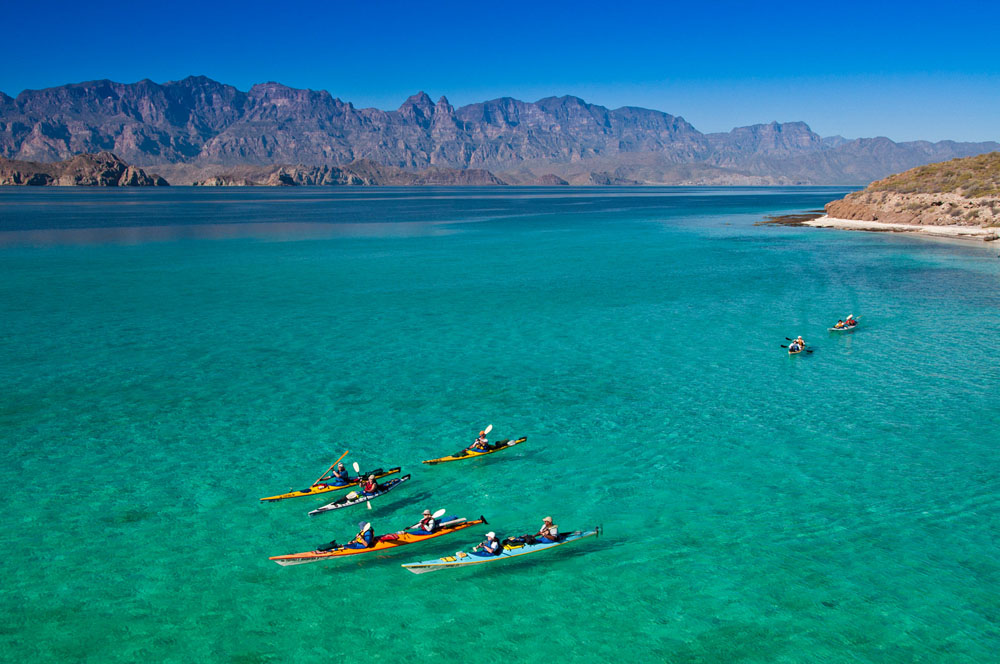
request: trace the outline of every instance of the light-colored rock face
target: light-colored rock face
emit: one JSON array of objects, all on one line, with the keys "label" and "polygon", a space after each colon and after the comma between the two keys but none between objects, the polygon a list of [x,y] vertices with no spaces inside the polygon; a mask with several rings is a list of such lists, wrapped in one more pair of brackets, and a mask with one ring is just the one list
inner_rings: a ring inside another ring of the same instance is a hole
[{"label": "light-colored rock face", "polygon": [[843,199],[829,203],[825,207],[827,215],[839,219],[873,221],[920,225],[994,226],[1000,224],[1000,197],[994,196],[967,198],[955,193],[900,193],[879,191],[873,192],[863,191],[851,194]]}]

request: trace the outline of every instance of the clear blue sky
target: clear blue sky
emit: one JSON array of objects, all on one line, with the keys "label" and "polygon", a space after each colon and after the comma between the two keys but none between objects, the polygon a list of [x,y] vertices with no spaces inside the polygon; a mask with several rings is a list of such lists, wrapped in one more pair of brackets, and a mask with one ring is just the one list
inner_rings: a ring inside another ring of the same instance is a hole
[{"label": "clear blue sky", "polygon": [[130,83],[147,77],[160,83],[199,73],[246,90],[254,83],[272,80],[296,87],[323,89],[356,105],[391,109],[419,89],[458,105],[505,95],[532,101],[544,96],[570,94],[607,106],[639,105],[682,116],[703,132],[720,131],[758,122],[804,120],[821,135],[887,136],[895,140],[1000,140],[1000,2],[731,3],[607,2],[595,3],[345,2],[270,2],[44,3],[6,2],[0,36],[0,90],[7,93],[103,78]]}]

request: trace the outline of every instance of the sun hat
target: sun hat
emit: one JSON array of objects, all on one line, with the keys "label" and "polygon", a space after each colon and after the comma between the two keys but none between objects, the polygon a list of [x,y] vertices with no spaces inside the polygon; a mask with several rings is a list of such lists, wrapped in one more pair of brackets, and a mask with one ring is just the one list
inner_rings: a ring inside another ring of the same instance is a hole
[{"label": "sun hat", "polygon": [[547,516],[543,518],[543,522],[552,522],[552,518],[551,516]]},{"label": "sun hat", "polygon": [[432,514],[430,510],[429,509],[425,509],[423,512],[424,515],[430,515]]},{"label": "sun hat", "polygon": [[493,531],[486,533],[486,538],[491,539],[495,538],[496,536],[495,532],[491,532]]}]

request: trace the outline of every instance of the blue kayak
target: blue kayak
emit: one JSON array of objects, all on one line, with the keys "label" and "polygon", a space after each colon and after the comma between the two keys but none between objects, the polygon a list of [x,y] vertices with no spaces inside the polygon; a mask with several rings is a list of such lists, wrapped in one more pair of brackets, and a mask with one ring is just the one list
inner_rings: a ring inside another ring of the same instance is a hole
[{"label": "blue kayak", "polygon": [[593,536],[599,536],[602,529],[600,526],[588,531],[577,531],[561,535],[557,541],[528,543],[527,538],[507,538],[503,543],[501,552],[496,555],[479,552],[459,552],[452,556],[447,556],[434,560],[403,564],[402,567],[416,574],[430,572],[449,568],[473,566],[513,559],[512,558],[555,548],[571,542]]}]

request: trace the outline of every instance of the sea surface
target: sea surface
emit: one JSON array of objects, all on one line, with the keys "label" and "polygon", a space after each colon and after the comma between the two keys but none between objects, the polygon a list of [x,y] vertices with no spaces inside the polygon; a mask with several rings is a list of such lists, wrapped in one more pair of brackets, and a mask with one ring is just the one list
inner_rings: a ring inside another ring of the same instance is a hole
[{"label": "sea surface", "polygon": [[[812,210],[848,191],[836,188],[685,188],[109,190],[0,189],[0,544],[0,660],[12,662],[304,662],[339,661],[989,662],[1000,652],[1000,263],[991,245],[937,243],[898,235],[753,225],[766,215]],[[267,558],[351,538],[364,518],[381,534],[415,523],[425,506],[490,524],[379,556],[281,568]],[[603,536],[489,567],[412,575],[399,565],[468,549],[490,528],[502,536],[534,531],[547,514],[565,531],[603,525]],[[365,468],[400,465],[413,479],[374,503],[310,518],[305,513],[338,495],[267,503],[258,498],[310,485],[344,450]],[[528,436],[528,443],[482,459],[431,467],[419,461],[456,452],[490,423],[492,440]],[[815,352],[790,358],[780,344],[801,333]],[[827,326],[853,312],[860,329],[837,337]]]}]

